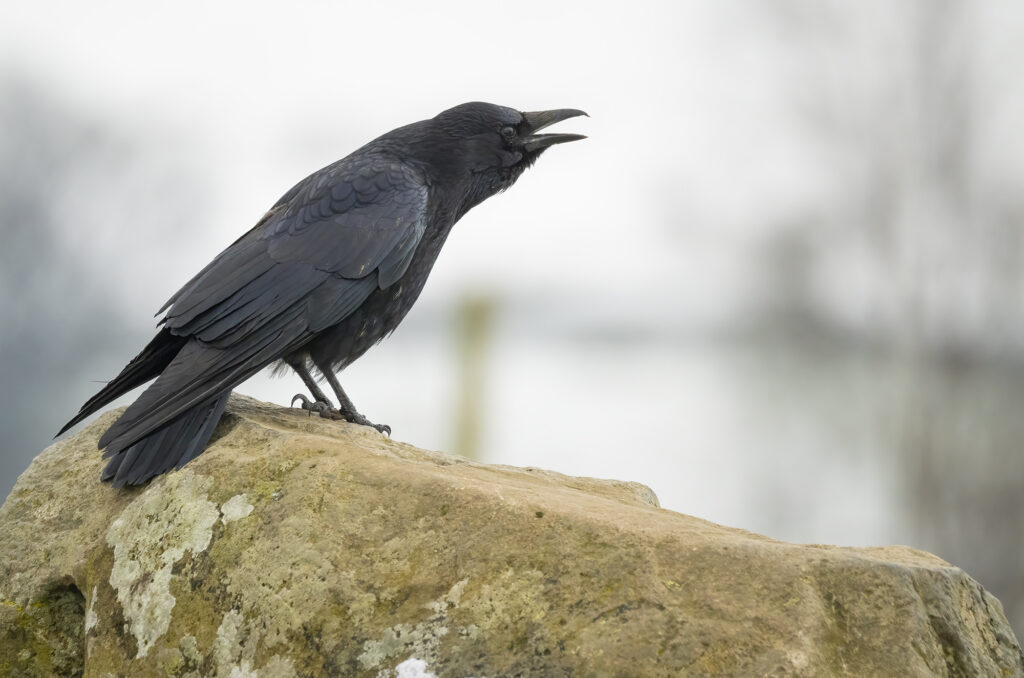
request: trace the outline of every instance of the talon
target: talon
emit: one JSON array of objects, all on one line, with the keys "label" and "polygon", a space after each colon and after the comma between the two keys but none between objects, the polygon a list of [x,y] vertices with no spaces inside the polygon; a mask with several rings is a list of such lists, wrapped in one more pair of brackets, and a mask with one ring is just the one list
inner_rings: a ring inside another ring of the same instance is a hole
[{"label": "talon", "polygon": [[331,418],[330,414],[333,410],[332,406],[328,403],[323,402],[319,400],[311,400],[302,394],[296,394],[291,401],[292,407],[298,399],[301,401],[301,409],[306,410],[310,417],[315,412],[324,418]]},{"label": "talon", "polygon": [[391,435],[391,427],[388,425],[373,425],[373,427],[381,433],[387,435],[389,438]]}]

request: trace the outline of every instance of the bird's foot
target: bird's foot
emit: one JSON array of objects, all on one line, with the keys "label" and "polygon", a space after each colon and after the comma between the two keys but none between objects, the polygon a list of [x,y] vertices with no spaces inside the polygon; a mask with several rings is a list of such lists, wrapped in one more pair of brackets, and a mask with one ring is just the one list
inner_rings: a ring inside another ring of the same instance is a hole
[{"label": "bird's foot", "polygon": [[364,416],[357,412],[351,413],[345,413],[335,410],[341,418],[349,422],[373,428],[379,432],[390,437],[391,433],[391,427],[388,425],[380,424],[376,424],[370,421]]},{"label": "bird's foot", "polygon": [[317,412],[321,417],[328,418],[332,418],[328,413],[332,411],[337,412],[331,403],[319,400],[311,400],[302,394],[297,394],[292,398],[291,405],[293,408],[296,401],[301,401],[300,408],[307,411],[311,414]]},{"label": "bird's foot", "polygon": [[296,401],[301,401],[301,408],[308,411],[312,415],[315,411],[322,418],[334,420],[341,420],[373,428],[382,434],[391,435],[391,427],[387,425],[375,424],[357,412],[344,412],[334,407],[330,403],[317,400],[311,400],[302,394],[296,394],[292,400],[292,407]]}]

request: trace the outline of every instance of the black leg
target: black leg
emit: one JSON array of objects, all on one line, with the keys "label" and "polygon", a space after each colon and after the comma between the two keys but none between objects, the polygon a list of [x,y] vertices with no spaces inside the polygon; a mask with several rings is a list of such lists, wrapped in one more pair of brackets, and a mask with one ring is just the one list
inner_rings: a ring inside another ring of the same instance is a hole
[{"label": "black leg", "polygon": [[387,425],[374,424],[356,410],[354,405],[341,386],[334,372],[329,365],[324,365],[317,363],[316,366],[323,375],[335,393],[339,403],[339,412],[346,421],[368,426],[390,436],[391,432],[391,427]]},{"label": "black leg", "polygon": [[296,394],[293,398],[291,403],[293,406],[296,400],[302,400],[301,408],[311,412],[318,412],[321,416],[325,416],[324,412],[334,410],[333,404],[319,386],[302,360],[288,360],[287,363],[300,377],[315,399],[311,401],[302,394]]}]

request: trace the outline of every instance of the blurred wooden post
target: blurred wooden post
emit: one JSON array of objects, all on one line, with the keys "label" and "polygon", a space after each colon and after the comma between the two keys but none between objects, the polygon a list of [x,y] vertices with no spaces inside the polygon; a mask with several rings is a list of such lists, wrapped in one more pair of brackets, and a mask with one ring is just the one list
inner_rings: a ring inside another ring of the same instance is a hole
[{"label": "blurred wooden post", "polygon": [[459,377],[455,415],[455,437],[454,452],[470,459],[478,459],[480,454],[480,444],[486,387],[487,355],[496,304],[494,297],[470,295],[461,299],[457,306],[455,322],[457,360]]}]

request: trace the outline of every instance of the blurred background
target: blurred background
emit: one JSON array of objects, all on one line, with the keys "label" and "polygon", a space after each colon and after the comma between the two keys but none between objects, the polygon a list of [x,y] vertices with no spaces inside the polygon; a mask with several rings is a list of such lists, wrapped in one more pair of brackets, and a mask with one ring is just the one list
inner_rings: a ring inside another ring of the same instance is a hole
[{"label": "blurred background", "polygon": [[[341,375],[361,412],[393,427],[395,439],[500,463],[645,482],[670,509],[790,541],[858,545],[899,543],[930,550],[971,573],[1000,598],[1017,630],[1024,628],[1024,179],[1023,5],[1009,0],[975,3],[940,0],[837,2],[806,0],[603,3],[138,3],[4,2],[0,38],[0,440],[0,497],[67,418],[153,336],[156,310],[177,288],[251,225],[296,181],[385,131],[473,99],[528,109],[578,107],[592,115],[559,126],[591,138],[552,150],[508,192],[479,206],[457,225],[418,304],[398,332]],[[303,388],[299,379],[260,374],[238,390],[282,405]]]}]

